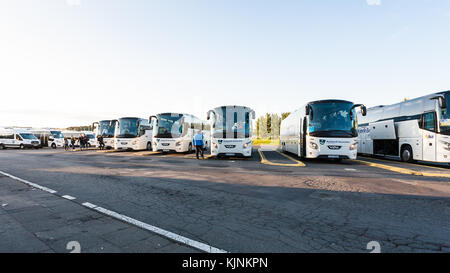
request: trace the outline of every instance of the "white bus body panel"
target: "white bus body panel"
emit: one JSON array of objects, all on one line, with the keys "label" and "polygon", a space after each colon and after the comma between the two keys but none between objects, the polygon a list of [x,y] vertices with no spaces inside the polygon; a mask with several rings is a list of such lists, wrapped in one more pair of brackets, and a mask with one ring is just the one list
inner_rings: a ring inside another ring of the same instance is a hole
[{"label": "white bus body panel", "polygon": [[392,120],[386,120],[388,121],[383,121],[371,123],[369,124],[370,130],[370,136],[372,140],[381,139],[396,139],[396,134],[395,130],[394,121]]},{"label": "white bus body panel", "polygon": [[144,135],[140,136],[141,137],[129,138],[115,138],[114,141],[114,149],[117,150],[143,150],[147,149],[147,143],[152,143],[152,137],[153,133],[152,130],[146,130]]}]

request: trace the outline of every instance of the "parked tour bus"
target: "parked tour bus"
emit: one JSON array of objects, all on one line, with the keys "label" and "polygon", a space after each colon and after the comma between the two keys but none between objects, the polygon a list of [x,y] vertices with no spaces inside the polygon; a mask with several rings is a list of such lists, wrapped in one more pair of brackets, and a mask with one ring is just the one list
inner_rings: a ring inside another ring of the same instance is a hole
[{"label": "parked tour bus", "polygon": [[[96,138],[100,135],[103,137],[103,141],[106,149],[110,149],[114,147],[114,137],[116,125],[117,120],[102,120],[98,122],[94,122],[92,126],[94,129],[94,134]],[[99,143],[97,143],[97,148],[99,145]]]},{"label": "parked tour bus", "polygon": [[190,114],[168,113],[162,113],[155,116],[151,116],[149,120],[153,125],[153,151],[161,151],[166,152],[170,151],[181,152],[193,152],[193,138],[197,130],[203,133],[205,143],[204,147],[207,147],[209,143],[209,126],[206,121],[204,121]]},{"label": "parked tour bus", "polygon": [[41,147],[52,147],[54,150],[58,147],[63,147],[64,145],[64,137],[61,131],[60,130],[46,129],[38,129],[34,128],[29,130],[40,140],[40,142]]},{"label": "parked tour bus", "polygon": [[22,149],[27,148],[40,148],[40,141],[36,138],[34,134],[28,130],[12,128],[0,128],[0,149],[13,148],[18,148]]},{"label": "parked tour bus", "polygon": [[281,122],[280,133],[280,145],[283,152],[290,152],[300,157],[311,158],[352,159],[356,159],[357,155],[357,116],[355,108],[360,107],[363,116],[366,112],[365,105],[357,104],[343,100],[320,100],[310,102],[294,112]]},{"label": "parked tour bus", "polygon": [[116,123],[114,145],[114,149],[119,150],[152,150],[152,138],[153,124],[149,123],[148,119],[139,118],[135,117],[124,117],[117,120]]},{"label": "parked tour bus", "polygon": [[391,105],[373,107],[368,109],[365,117],[358,117],[359,125],[359,143],[358,152],[362,154],[374,155],[397,158],[407,162],[415,160],[448,163],[450,162],[450,111],[447,106],[450,101],[450,91],[446,91],[428,95]]},{"label": "parked tour bus", "polygon": [[211,155],[220,157],[221,156],[236,156],[251,157],[252,153],[252,121],[255,117],[255,111],[245,106],[220,106],[207,112],[207,118],[210,122],[211,136]]}]

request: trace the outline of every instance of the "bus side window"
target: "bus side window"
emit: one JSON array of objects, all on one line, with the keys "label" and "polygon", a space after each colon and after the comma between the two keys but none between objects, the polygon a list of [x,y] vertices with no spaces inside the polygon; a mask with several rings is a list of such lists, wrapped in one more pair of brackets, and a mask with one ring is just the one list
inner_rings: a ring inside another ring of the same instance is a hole
[{"label": "bus side window", "polygon": [[435,114],[432,112],[428,113],[425,113],[423,116],[423,128],[426,130],[434,132],[436,131],[436,129]]}]

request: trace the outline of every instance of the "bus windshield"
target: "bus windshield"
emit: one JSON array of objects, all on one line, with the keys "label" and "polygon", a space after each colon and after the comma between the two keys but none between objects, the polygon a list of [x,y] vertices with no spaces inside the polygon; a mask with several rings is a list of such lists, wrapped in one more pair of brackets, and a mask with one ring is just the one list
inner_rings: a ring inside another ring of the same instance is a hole
[{"label": "bus windshield", "polygon": [[216,109],[213,121],[213,138],[227,138],[231,139],[242,138],[250,138],[250,114],[249,110],[245,108],[229,107],[222,107],[218,110]]},{"label": "bus windshield", "polygon": [[122,118],[120,119],[119,120],[119,124],[117,133],[117,137],[120,138],[132,138],[137,137],[138,133],[139,119],[137,118]]},{"label": "bus windshield", "polygon": [[113,138],[115,130],[116,122],[115,120],[111,121],[107,120],[109,121],[100,121],[98,130],[99,134],[100,135],[105,138]]},{"label": "bus windshield", "polygon": [[34,140],[37,139],[36,136],[30,133],[20,133],[20,136],[24,139]]},{"label": "bus windshield", "polygon": [[450,92],[446,92],[444,95],[446,100],[447,106],[446,108],[441,109],[440,129],[441,134],[450,135]]},{"label": "bus windshield", "polygon": [[342,101],[333,101],[329,102],[325,102],[311,103],[312,110],[310,113],[310,117],[308,129],[308,135],[320,137],[357,137],[357,129],[356,114],[354,109],[352,109],[354,103]]},{"label": "bus windshield", "polygon": [[61,131],[50,131],[53,137],[58,139],[63,138],[64,138],[63,133],[62,135]]},{"label": "bus windshield", "polygon": [[181,123],[182,119],[182,115],[178,114],[161,114],[163,115],[158,115],[158,130],[156,136],[156,138],[177,138],[181,136],[182,132],[182,125]]}]

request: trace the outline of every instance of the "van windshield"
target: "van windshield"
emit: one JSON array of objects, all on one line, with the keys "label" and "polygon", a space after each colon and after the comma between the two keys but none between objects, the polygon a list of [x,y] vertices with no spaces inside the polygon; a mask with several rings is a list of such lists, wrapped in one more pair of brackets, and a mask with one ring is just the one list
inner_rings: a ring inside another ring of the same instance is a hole
[{"label": "van windshield", "polygon": [[37,138],[35,137],[36,136],[30,133],[21,133],[20,136],[24,139],[33,140],[37,140]]}]

